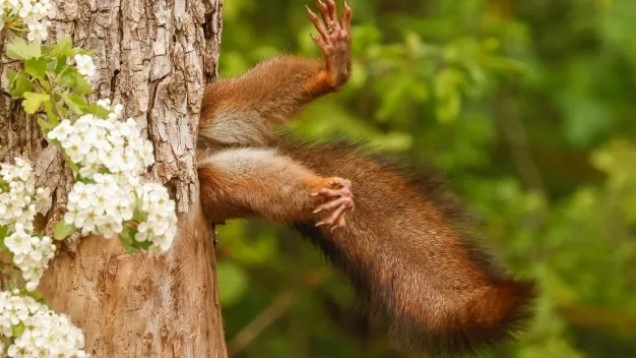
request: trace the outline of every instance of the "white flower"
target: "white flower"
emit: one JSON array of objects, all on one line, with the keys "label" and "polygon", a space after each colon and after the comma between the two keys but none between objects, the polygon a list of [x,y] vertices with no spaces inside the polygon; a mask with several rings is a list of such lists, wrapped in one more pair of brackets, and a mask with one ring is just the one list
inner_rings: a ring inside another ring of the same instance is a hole
[{"label": "white flower", "polygon": [[96,102],[98,105],[107,109],[109,109],[111,104],[111,100],[107,98],[105,99],[98,99]]},{"label": "white flower", "polygon": [[50,21],[46,18],[48,13],[51,9],[51,5],[50,0],[9,0],[6,2],[0,2],[1,7],[0,8],[4,10],[5,16],[16,17],[20,19],[26,26],[28,30],[27,37],[28,41],[39,41],[46,40],[48,36],[48,28],[50,25]]},{"label": "white flower", "polygon": [[33,7],[30,1],[22,1],[21,7],[18,13],[19,16],[24,19],[25,18],[31,14],[31,11]]},{"label": "white flower", "polygon": [[77,54],[74,57],[78,72],[84,76],[90,78],[94,76],[96,71],[96,66],[94,65],[92,57],[88,55]]},{"label": "white flower", "polygon": [[31,247],[31,235],[25,233],[22,225],[18,224],[14,233],[5,238],[5,244],[12,253],[16,255],[20,255],[28,253]]},{"label": "white flower", "polygon": [[55,254],[55,248],[50,237],[46,236],[41,238],[34,236],[24,231],[23,225],[17,224],[15,230],[15,232],[5,238],[5,244],[9,250],[13,255],[13,264],[20,270],[25,281],[27,281],[27,290],[32,291],[37,287],[42,274]]},{"label": "white flower", "polygon": [[[57,314],[44,305],[27,296],[21,296],[16,292],[11,293],[4,291],[0,293],[0,345],[0,354],[6,348],[6,355],[13,357],[86,357],[86,353],[82,349],[84,345],[84,337],[81,331],[71,323],[66,316]],[[18,324],[22,324],[24,329],[19,337],[13,336],[12,327]]]},{"label": "white flower", "polygon": [[[126,226],[135,224],[137,229],[136,241],[141,242],[150,242],[149,252],[153,254],[161,254],[169,249],[177,231],[176,224],[175,203],[171,200],[165,187],[154,183],[142,183],[141,176],[154,161],[154,150],[151,142],[141,136],[141,131],[136,121],[131,117],[122,122],[123,106],[117,104],[113,105],[109,99],[99,99],[96,103],[108,111],[107,118],[103,119],[91,114],[83,115],[73,123],[66,119],[47,134],[49,139],[58,141],[69,159],[79,167],[79,177],[68,196],[67,211],[63,220],[79,229],[82,235],[101,235],[108,238],[121,234]],[[94,72],[94,65],[90,56],[78,55],[74,58],[79,72],[87,76]],[[25,262],[38,254],[17,258]]]},{"label": "white flower", "polygon": [[38,285],[37,283],[33,281],[29,281],[25,286],[26,290],[31,292],[36,290]]},{"label": "white flower", "polygon": [[32,168],[29,162],[21,158],[15,158],[16,166],[17,177],[23,181],[26,182],[32,175]]},{"label": "white flower", "polygon": [[67,205],[68,210],[64,218],[66,222],[80,229],[83,235],[97,234],[109,238],[121,233],[125,223],[135,218],[145,218],[138,225],[136,238],[138,242],[151,241],[149,252],[157,254],[163,253],[169,249],[177,231],[177,218],[175,212],[175,203],[171,200],[165,187],[155,183],[142,183],[137,177],[127,177],[109,174],[96,174],[92,179],[95,183],[87,183],[77,182],[71,191]]},{"label": "white flower", "polygon": [[37,16],[41,17],[45,17],[51,8],[51,5],[49,1],[40,1],[42,2],[37,2],[33,5],[32,9],[32,13]]},{"label": "white flower", "polygon": [[48,28],[50,25],[50,21],[46,20],[42,20],[41,22],[34,22],[28,23],[27,27],[29,31],[26,38],[30,41],[45,41],[48,37]]},{"label": "white flower", "polygon": [[121,185],[119,177],[109,174],[95,174],[93,178],[95,183],[86,183],[79,182],[75,183],[69,195],[67,206],[68,210],[64,218],[66,222],[80,228],[83,235],[95,234],[107,236],[113,236],[120,233],[123,229],[123,222],[131,218],[130,213],[133,209],[134,201],[134,191],[126,185]]},{"label": "white flower", "polygon": [[119,117],[120,119],[123,113],[123,105],[122,105],[118,103],[113,106],[113,112],[119,120]]},{"label": "white flower", "polygon": [[153,149],[151,142],[141,137],[139,129],[134,119],[130,118],[124,122],[119,121],[123,108],[119,105],[110,106],[110,101],[104,100],[98,100],[99,105],[110,111],[109,119],[100,119],[91,114],[83,115],[72,124],[66,119],[47,134],[49,139],[58,141],[72,162],[80,167],[79,173],[83,178],[91,179],[97,174],[105,170],[109,173],[128,177],[140,175],[154,162]]},{"label": "white flower", "polygon": [[35,189],[35,178],[30,164],[26,161],[19,158],[15,158],[15,165],[5,164],[0,164],[0,175],[3,181],[8,184],[9,190],[4,192],[0,190],[0,225],[5,225],[12,229],[18,225],[22,225],[25,231],[30,232],[33,226],[33,219],[37,209],[41,211],[46,209],[49,199],[47,189]]},{"label": "white flower", "polygon": [[149,249],[149,253],[154,254],[158,254],[166,252],[170,248],[177,231],[177,218],[175,212],[175,203],[169,197],[167,189],[162,185],[155,183],[144,183],[138,187],[137,192],[140,203],[138,210],[145,215],[147,219],[139,224],[137,228],[138,232],[135,238],[138,242],[150,241],[152,244]]},{"label": "white flower", "polygon": [[71,124],[70,120],[64,118],[59,124],[48,133],[47,137],[51,140],[57,140],[61,142],[66,140],[66,138],[74,132],[74,128]]}]

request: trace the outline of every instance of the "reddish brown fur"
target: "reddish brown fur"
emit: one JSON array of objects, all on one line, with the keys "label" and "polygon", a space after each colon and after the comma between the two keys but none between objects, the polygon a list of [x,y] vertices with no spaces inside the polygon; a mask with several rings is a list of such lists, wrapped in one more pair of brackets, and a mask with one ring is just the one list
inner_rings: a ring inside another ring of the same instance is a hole
[{"label": "reddish brown fur", "polygon": [[[290,56],[282,56],[271,61],[265,62],[253,68],[249,73],[235,79],[227,79],[219,80],[207,86],[203,97],[201,118],[214,118],[218,121],[202,121],[199,130],[209,145],[243,145],[242,138],[236,138],[232,133],[237,127],[241,128],[244,121],[249,121],[249,126],[242,131],[244,136],[250,136],[250,144],[270,145],[276,140],[272,124],[281,124],[294,116],[303,105],[318,97],[337,89],[327,79],[324,63],[317,61]],[[261,118],[267,118],[267,123],[262,123]],[[271,91],[273,87],[281,90],[275,92]],[[262,84],[269,83],[268,87]]]},{"label": "reddish brown fur", "polygon": [[[350,73],[349,32],[350,9],[346,8],[342,17],[337,19],[333,0],[318,4],[323,21],[310,12],[310,17],[321,36],[315,40],[326,56],[323,62],[288,56],[280,57],[261,64],[237,79],[218,81],[206,88],[200,126],[200,142],[208,146],[209,154],[202,154],[199,172],[206,215],[214,222],[236,217],[259,216],[292,223],[320,247],[330,259],[346,273],[368,303],[374,315],[388,318],[395,336],[404,342],[422,347],[434,354],[461,352],[499,341],[507,336],[527,313],[526,308],[532,296],[532,284],[515,280],[492,265],[490,256],[476,247],[454,211],[456,201],[407,175],[382,162],[360,154],[355,150],[342,145],[314,146],[287,143],[276,138],[274,132],[277,125],[288,120],[305,104],[323,94],[334,91],[348,79]],[[310,194],[330,187],[333,175],[351,180],[356,199],[356,211],[349,212],[350,206],[339,207],[343,213],[326,227],[315,228],[315,224],[339,208],[317,214],[311,213],[318,204],[337,198],[326,196],[315,197]],[[332,232],[330,225],[343,220],[346,214],[347,226]]]},{"label": "reddish brown fur", "polygon": [[[320,177],[296,162],[272,149],[244,148],[230,148],[213,153],[201,154],[198,172],[201,185],[201,199],[207,218],[213,223],[219,223],[231,218],[259,216],[272,220],[290,222],[306,221],[325,216],[325,212],[319,215],[314,214],[315,207],[341,195],[320,194],[322,189],[339,189],[339,185],[333,185],[334,178]],[[350,193],[345,188],[344,195],[351,197]]]},{"label": "reddish brown fur", "polygon": [[[347,215],[347,227],[332,233],[328,230],[314,228],[311,222],[297,223],[297,228],[316,243],[331,260],[348,274],[375,314],[389,318],[395,336],[406,344],[423,347],[436,355],[471,350],[506,338],[528,313],[527,306],[532,295],[532,284],[514,280],[496,267],[488,254],[477,248],[460,219],[449,221],[451,208],[441,211],[434,204],[440,200],[450,201],[447,193],[438,185],[435,191],[424,192],[407,177],[391,167],[343,145],[313,146],[283,142],[278,144],[281,151],[318,174],[331,173],[350,179],[356,196],[356,211]],[[455,207],[454,212],[462,211]]]}]

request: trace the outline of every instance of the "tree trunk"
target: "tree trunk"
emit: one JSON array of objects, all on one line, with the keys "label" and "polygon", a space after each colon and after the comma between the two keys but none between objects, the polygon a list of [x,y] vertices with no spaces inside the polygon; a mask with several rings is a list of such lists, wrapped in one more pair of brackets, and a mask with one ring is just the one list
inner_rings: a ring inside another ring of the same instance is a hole
[{"label": "tree trunk", "polygon": [[[179,212],[179,233],[170,252],[155,259],[143,254],[126,255],[117,239],[108,241],[98,237],[83,238],[75,243],[58,248],[58,254],[43,277],[39,288],[55,311],[66,313],[85,334],[87,352],[97,357],[226,357],[226,352],[216,285],[213,235],[203,218],[199,203],[198,184],[194,159],[199,108],[205,82],[215,76],[221,32],[221,0],[114,0],[55,0],[52,39],[70,36],[76,45],[92,50],[98,73],[94,82],[95,98],[109,98],[124,105],[126,116],[135,118],[146,130],[148,137],[154,142],[157,163],[153,168],[153,176],[171,190]],[[0,96],[0,160],[5,161],[20,154],[34,161],[40,182],[52,189],[53,203],[47,228],[63,215],[63,206],[72,178],[55,149],[44,142],[33,118],[28,118],[21,112],[19,104],[3,92]],[[2,88],[7,88],[6,77],[2,75]]]}]

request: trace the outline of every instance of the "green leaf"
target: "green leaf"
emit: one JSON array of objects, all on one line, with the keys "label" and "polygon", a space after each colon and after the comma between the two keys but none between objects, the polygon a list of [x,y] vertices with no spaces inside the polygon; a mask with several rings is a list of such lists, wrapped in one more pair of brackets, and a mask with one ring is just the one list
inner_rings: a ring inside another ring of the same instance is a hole
[{"label": "green leaf", "polygon": [[76,78],[80,75],[75,68],[71,67],[67,67],[61,72],[59,80],[60,85],[64,87],[68,87],[70,88],[74,87],[76,82]]},{"label": "green leaf", "polygon": [[46,121],[45,122],[53,126],[55,126],[59,123],[60,119],[54,109],[54,105],[52,101],[48,101],[44,102],[44,107],[47,117],[48,120]]},{"label": "green leaf", "polygon": [[140,249],[146,251],[152,246],[152,242],[148,240],[143,242],[135,241],[135,246]]},{"label": "green leaf", "polygon": [[40,118],[37,119],[37,122],[42,131],[45,135],[55,127],[58,124],[50,122],[40,117]]},{"label": "green leaf", "polygon": [[48,94],[37,93],[31,92],[26,92],[23,94],[24,100],[22,105],[26,113],[30,114],[34,114],[40,107],[43,102],[51,100]]},{"label": "green leaf", "polygon": [[31,297],[35,300],[41,303],[45,303],[44,297],[42,293],[36,290],[32,291],[29,291],[25,289],[21,289],[19,293],[23,296],[27,296]]},{"label": "green leaf", "polygon": [[63,156],[65,160],[66,164],[73,172],[77,174],[79,172],[79,168],[77,164],[75,164],[65,153]]},{"label": "green leaf", "polygon": [[0,251],[7,251],[7,249],[4,243],[4,239],[8,236],[9,230],[8,226],[4,225],[0,225]]},{"label": "green leaf", "polygon": [[125,251],[129,254],[135,253],[139,249],[135,244],[135,237],[137,233],[136,229],[129,227],[125,227],[123,231],[119,234],[119,238]]},{"label": "green leaf", "polygon": [[27,75],[21,72],[15,75],[12,81],[9,86],[9,92],[12,96],[17,98],[22,97],[24,93],[33,89],[33,85]]},{"label": "green leaf", "polygon": [[123,230],[119,235],[119,237],[123,247],[128,254],[132,254],[140,250],[147,251],[152,244],[152,241],[145,241],[141,242],[136,240],[136,236],[138,232],[136,229],[129,226],[125,226]]},{"label": "green leaf", "polygon": [[88,105],[88,106],[86,110],[86,113],[90,113],[95,115],[97,117],[104,119],[106,119],[110,111],[107,110],[103,107],[94,102],[93,102]]},{"label": "green leaf", "polygon": [[381,103],[377,112],[377,117],[382,120],[387,120],[391,118],[399,108],[405,106],[405,101],[410,90],[411,85],[415,80],[411,73],[404,72],[396,76],[391,76],[391,85],[386,87],[384,95],[382,96]]},{"label": "green leaf", "polygon": [[72,112],[76,114],[81,115],[86,113],[86,106],[87,108],[86,102],[83,96],[63,94],[62,98],[65,103]]},{"label": "green leaf", "polygon": [[217,277],[219,284],[222,288],[219,292],[222,305],[227,306],[237,303],[244,295],[248,287],[248,276],[243,268],[231,262],[219,262],[217,266]]},{"label": "green leaf", "polygon": [[41,80],[46,80],[46,74],[48,59],[41,57],[39,58],[32,58],[27,60],[25,64],[24,71],[34,77]]},{"label": "green leaf", "polygon": [[25,325],[21,320],[21,322],[17,324],[12,326],[12,336],[13,338],[17,338],[21,336],[25,330]]},{"label": "green leaf", "polygon": [[74,90],[75,94],[80,95],[84,95],[92,93],[92,88],[90,84],[76,69],[72,67],[68,67],[61,73],[60,78],[60,85],[64,86]]},{"label": "green leaf", "polygon": [[41,57],[41,43],[37,41],[31,42],[27,42],[23,39],[19,37],[14,37],[12,41],[6,46],[6,56],[11,59],[18,60],[26,60],[32,58]]},{"label": "green leaf", "polygon": [[73,56],[77,53],[76,48],[74,50],[72,40],[69,38],[64,38],[57,40],[56,44],[52,46],[48,46],[43,49],[44,54],[51,58],[57,58],[61,56],[68,57]]},{"label": "green leaf", "polygon": [[67,67],[67,63],[68,57],[66,56],[58,56],[55,63],[54,72],[57,74],[61,74],[66,67]]},{"label": "green leaf", "polygon": [[54,230],[54,237],[55,239],[60,241],[66,239],[66,238],[77,230],[77,228],[72,224],[67,223],[65,220],[61,220],[55,225]]},{"label": "green leaf", "polygon": [[455,121],[458,117],[460,113],[461,107],[461,98],[459,94],[454,94],[443,99],[437,102],[435,108],[435,113],[437,118],[440,123],[449,123]]},{"label": "green leaf", "polygon": [[9,68],[6,69],[6,74],[7,78],[10,83],[15,79],[19,72],[16,71]]},{"label": "green leaf", "polygon": [[74,88],[76,93],[79,95],[85,95],[89,94],[93,92],[93,89],[91,85],[83,76],[78,73],[78,77],[76,81],[76,84]]}]

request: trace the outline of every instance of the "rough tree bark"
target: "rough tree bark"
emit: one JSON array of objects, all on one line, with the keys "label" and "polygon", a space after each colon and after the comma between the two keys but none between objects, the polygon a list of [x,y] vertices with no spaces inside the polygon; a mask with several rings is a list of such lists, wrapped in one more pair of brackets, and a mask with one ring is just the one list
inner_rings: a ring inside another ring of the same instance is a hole
[{"label": "rough tree bark", "polygon": [[[203,220],[198,199],[198,183],[194,161],[197,124],[203,86],[216,72],[221,30],[221,0],[56,0],[51,40],[70,35],[76,44],[93,51],[98,73],[95,80],[96,98],[109,98],[124,105],[127,116],[135,118],[145,129],[148,136],[154,143],[158,162],[153,168],[152,175],[170,188],[179,210],[179,233],[170,252],[156,259],[142,254],[126,255],[117,240],[108,241],[98,237],[84,238],[71,245],[59,247],[58,254],[41,281],[40,289],[56,311],[67,313],[86,335],[86,351],[97,357],[226,357],[226,352],[214,272],[213,234]],[[20,104],[3,92],[0,96],[0,160],[5,161],[20,154],[36,162],[36,170],[41,182],[52,189],[53,201],[48,228],[61,217],[64,200],[72,179],[54,148],[46,146],[32,117],[27,119],[20,110]],[[3,74],[0,85],[6,89],[6,78]],[[1,67],[8,66],[5,58]]]}]

